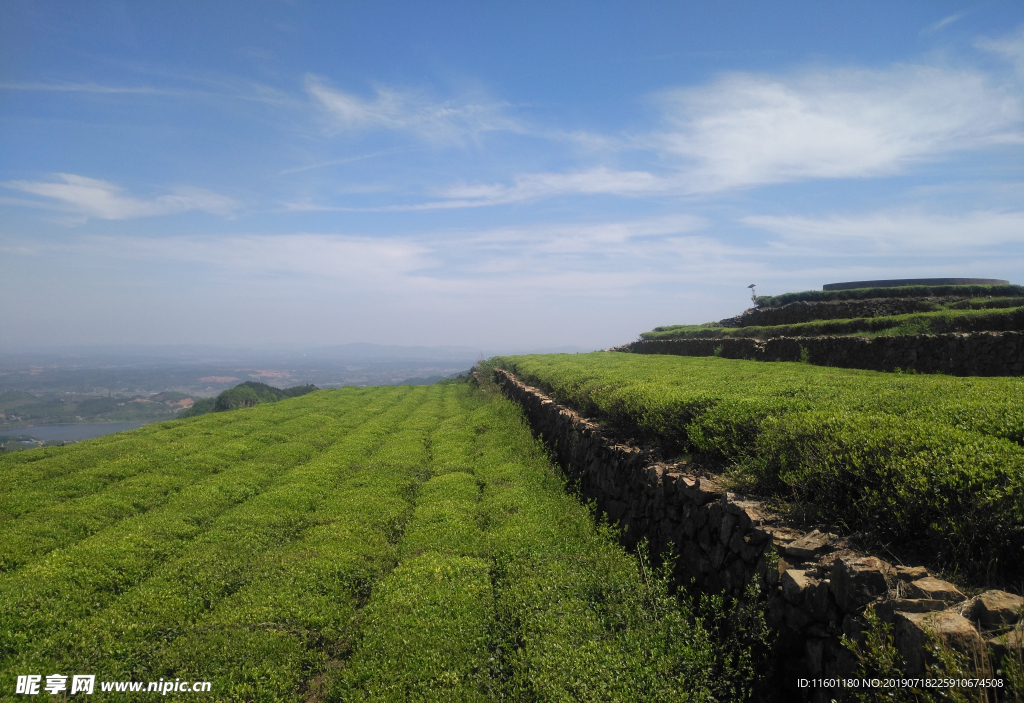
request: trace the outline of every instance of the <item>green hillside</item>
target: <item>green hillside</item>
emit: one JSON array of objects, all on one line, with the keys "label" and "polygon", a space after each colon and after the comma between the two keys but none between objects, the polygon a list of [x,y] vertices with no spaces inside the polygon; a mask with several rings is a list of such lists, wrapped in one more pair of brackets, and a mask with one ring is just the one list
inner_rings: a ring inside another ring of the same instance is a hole
[{"label": "green hillside", "polygon": [[[716,628],[723,611],[712,599],[698,605],[668,595],[666,579],[621,550],[609,530],[596,526],[588,509],[571,496],[514,405],[463,382],[425,387],[347,388],[155,425],[66,447],[37,449],[0,458],[0,679],[10,682],[23,673],[92,672],[101,681],[205,680],[213,682],[213,701],[499,700],[700,700],[743,700],[753,678],[747,642],[765,637],[756,617],[741,628]],[[130,700],[131,694],[101,693],[99,682],[94,700]]]},{"label": "green hillside", "polygon": [[282,389],[258,382],[248,381],[222,392],[214,398],[207,398],[196,401],[194,405],[178,413],[178,418],[186,418],[193,417],[211,412],[220,412],[245,407],[251,407],[263,403],[271,403],[288,398],[298,397],[318,390],[315,385],[309,384]]},{"label": "green hillside", "polygon": [[959,378],[935,375],[912,375],[820,367],[797,363],[767,363],[716,358],[603,353],[512,357],[495,360],[520,378],[637,441],[660,445],[668,453],[692,452],[728,472],[740,488],[776,498],[794,517],[836,525],[847,531],[863,531],[881,542],[926,555],[930,562],[964,573],[999,574],[1009,580],[1024,576],[1024,378]]}]

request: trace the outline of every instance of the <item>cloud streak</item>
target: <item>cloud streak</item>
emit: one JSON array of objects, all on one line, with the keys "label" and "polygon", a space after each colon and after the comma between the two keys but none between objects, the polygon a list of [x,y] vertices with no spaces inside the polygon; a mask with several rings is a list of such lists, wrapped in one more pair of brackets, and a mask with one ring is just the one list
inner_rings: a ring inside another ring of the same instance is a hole
[{"label": "cloud streak", "polygon": [[602,167],[566,173],[537,173],[518,176],[511,185],[494,184],[449,186],[438,193],[444,200],[419,206],[423,209],[458,207],[472,207],[520,202],[562,195],[591,195],[644,196],[671,191],[674,187],[671,181],[645,171],[625,171]]},{"label": "cloud streak", "polygon": [[[159,237],[109,235],[79,237],[56,246],[62,252],[76,251],[79,259],[130,260],[133,268],[148,265],[187,267],[192,276],[205,269],[216,274],[200,278],[285,289],[292,286],[360,295],[372,291],[377,295],[464,295],[496,297],[516,291],[532,295],[553,291],[568,295],[608,295],[678,278],[680,266],[694,276],[708,278],[736,267],[740,250],[700,232],[709,224],[704,219],[686,214],[665,217],[586,224],[539,224],[535,226],[457,230],[378,237],[349,234],[296,233],[213,236],[182,235]],[[47,244],[10,241],[11,251],[42,253],[50,251]]]},{"label": "cloud streak", "polygon": [[385,86],[375,86],[375,98],[367,99],[327,86],[322,79],[311,75],[306,78],[305,86],[308,93],[325,113],[332,128],[338,132],[363,131],[378,129],[411,133],[425,140],[433,142],[459,143],[479,138],[483,133],[500,131],[523,132],[523,128],[506,114],[506,104],[460,101],[433,102],[423,94],[398,90]]},{"label": "cloud streak", "polygon": [[232,272],[246,277],[277,274],[321,277],[341,282],[357,280],[361,286],[373,280],[379,287],[394,279],[431,265],[428,248],[410,238],[377,238],[361,236],[298,233],[285,235],[238,235],[212,238],[188,236],[156,238],[95,238],[95,245],[121,256],[210,266]]},{"label": "cloud streak", "polygon": [[56,174],[60,180],[55,182],[11,181],[1,184],[5,187],[48,199],[50,204],[84,217],[108,220],[124,220],[173,214],[194,210],[199,210],[221,215],[229,215],[237,205],[232,199],[198,188],[182,187],[173,193],[146,200],[125,194],[123,188],[107,181],[71,174]]},{"label": "cloud streak", "polygon": [[979,253],[982,248],[1024,243],[1024,211],[990,211],[982,210],[955,215],[945,215],[915,211],[889,211],[850,216],[837,215],[819,218],[802,216],[750,216],[741,219],[744,224],[772,232],[780,236],[785,244],[809,247],[824,250],[842,247],[845,256],[858,250],[868,256],[913,252],[922,257],[953,256],[968,251]]},{"label": "cloud streak", "polygon": [[999,38],[984,38],[974,42],[978,48],[1000,55],[1004,60],[1009,61],[1020,75],[1024,75],[1024,25],[1014,32]]},{"label": "cloud streak", "polygon": [[958,21],[969,14],[969,11],[962,11],[957,13],[952,14],[941,19],[925,28],[922,33],[931,33],[939,31],[952,24]]},{"label": "cloud streak", "polygon": [[0,90],[7,90],[33,92],[55,92],[78,93],[111,94],[135,94],[169,96],[180,96],[187,95],[188,91],[172,89],[164,89],[147,86],[114,86],[91,83],[0,83]]}]

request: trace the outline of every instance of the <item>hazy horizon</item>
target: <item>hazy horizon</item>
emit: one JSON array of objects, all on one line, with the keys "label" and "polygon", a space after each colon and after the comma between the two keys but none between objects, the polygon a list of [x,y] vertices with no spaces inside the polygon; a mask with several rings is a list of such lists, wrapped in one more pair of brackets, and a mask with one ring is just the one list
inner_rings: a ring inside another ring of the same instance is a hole
[{"label": "hazy horizon", "polygon": [[410,359],[415,360],[457,360],[487,358],[499,355],[590,352],[600,350],[573,345],[533,348],[520,345],[503,348],[483,348],[466,346],[384,345],[359,342],[335,345],[310,345],[270,342],[263,344],[243,345],[219,344],[130,344],[56,345],[0,349],[0,359],[21,357],[30,358],[46,357],[96,359],[153,359],[184,360],[214,358],[242,359],[247,356],[288,358],[376,360]]}]

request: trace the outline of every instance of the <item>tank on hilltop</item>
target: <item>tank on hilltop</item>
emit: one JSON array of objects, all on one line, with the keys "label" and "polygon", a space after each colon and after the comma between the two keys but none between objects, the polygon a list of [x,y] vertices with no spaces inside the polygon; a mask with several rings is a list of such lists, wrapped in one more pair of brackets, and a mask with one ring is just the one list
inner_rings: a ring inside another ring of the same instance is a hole
[{"label": "tank on hilltop", "polygon": [[823,285],[823,291],[865,288],[882,288],[912,286],[976,285],[1008,285],[1010,281],[1001,279],[975,278],[924,278],[920,279],[900,279],[861,281],[834,283]]}]

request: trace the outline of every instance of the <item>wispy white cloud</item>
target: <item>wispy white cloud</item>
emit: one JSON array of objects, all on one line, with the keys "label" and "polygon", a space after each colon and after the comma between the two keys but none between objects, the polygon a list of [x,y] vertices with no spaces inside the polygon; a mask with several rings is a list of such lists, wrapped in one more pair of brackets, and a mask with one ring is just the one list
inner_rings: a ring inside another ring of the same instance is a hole
[{"label": "wispy white cloud", "polygon": [[312,170],[362,161],[396,153],[403,150],[393,149],[391,150],[382,150],[374,152],[346,157],[328,160],[291,168],[280,171],[277,175],[289,175]]},{"label": "wispy white cloud", "polygon": [[234,200],[202,189],[187,187],[178,188],[172,193],[149,199],[142,199],[125,194],[123,188],[107,181],[70,174],[58,174],[60,182],[11,181],[0,184],[5,187],[49,199],[50,205],[86,218],[121,220],[172,214],[193,210],[199,210],[222,215],[229,215],[237,207]]},{"label": "wispy white cloud", "polygon": [[590,195],[643,196],[678,191],[678,182],[644,171],[625,171],[602,167],[592,169],[563,173],[536,173],[517,176],[512,184],[457,184],[438,189],[434,194],[440,199],[421,203],[370,207],[335,206],[303,200],[286,203],[284,207],[288,211],[387,212],[408,212],[482,207],[530,201],[562,195]]},{"label": "wispy white cloud", "polygon": [[169,79],[191,87],[163,87],[151,85],[113,85],[90,82],[75,83],[71,82],[52,83],[40,82],[0,83],[0,90],[27,92],[73,93],[114,96],[153,96],[161,98],[204,100],[237,100],[250,103],[255,102],[280,107],[297,108],[305,104],[295,97],[279,89],[253,81],[244,81],[231,78],[214,78],[161,72],[154,77],[165,82]]},{"label": "wispy white cloud", "polygon": [[[406,295],[421,292],[450,295],[498,296],[516,291],[539,295],[543,291],[594,295],[645,287],[660,281],[676,280],[684,268],[691,276],[710,277],[743,264],[741,250],[700,232],[709,224],[702,218],[687,214],[662,217],[583,224],[542,223],[532,226],[457,230],[379,237],[345,234],[254,234],[219,236],[180,235],[165,237],[110,236],[78,237],[73,244],[61,243],[61,250],[76,246],[84,256],[205,266],[224,272],[216,280],[264,281],[281,279],[334,290],[375,291]],[[27,243],[11,241],[11,246],[23,246]]]},{"label": "wispy white cloud", "polygon": [[[600,166],[574,171],[521,174],[507,183],[457,184],[436,190],[437,201],[389,209],[422,210],[491,206],[565,195],[605,195],[641,197],[671,194],[688,196],[802,180],[885,177],[905,173],[922,164],[942,159],[955,152],[982,149],[1004,144],[1024,144],[1024,98],[1018,85],[1000,84],[983,72],[918,65],[896,65],[884,70],[820,69],[789,75],[732,73],[700,87],[664,91],[655,97],[663,116],[663,128],[618,141],[619,157],[626,142],[636,154],[654,154],[658,169],[633,170]],[[1024,36],[1001,41],[988,47],[1024,61]]]},{"label": "wispy white cloud", "polygon": [[998,54],[1015,66],[1018,73],[1024,74],[1024,25],[1013,32],[1000,38],[982,38],[974,42],[978,48]]},{"label": "wispy white cloud", "polygon": [[122,256],[210,265],[248,276],[266,274],[288,274],[325,277],[351,281],[364,285],[369,281],[376,281],[380,285],[432,264],[427,247],[409,238],[378,238],[362,236],[297,233],[284,235],[240,235],[217,237],[178,236],[161,238],[123,237],[95,238],[95,245]]},{"label": "wispy white cloud", "polygon": [[702,217],[684,213],[659,217],[589,223],[531,225],[524,227],[505,227],[490,229],[472,235],[469,240],[481,243],[501,243],[510,247],[517,247],[526,242],[538,243],[545,249],[582,252],[611,245],[617,245],[694,232],[709,227],[709,221]]},{"label": "wispy white cloud", "polygon": [[931,33],[939,31],[968,15],[970,11],[962,11],[945,17],[926,27],[923,31],[923,33]]},{"label": "wispy white cloud", "polygon": [[445,200],[418,206],[424,209],[456,207],[469,207],[510,203],[568,194],[635,196],[669,191],[673,189],[672,183],[664,178],[645,171],[625,171],[602,167],[566,173],[536,173],[517,176],[512,185],[492,184],[451,186],[437,192]]},{"label": "wispy white cloud", "polygon": [[1024,243],[1024,211],[977,211],[953,215],[938,214],[918,211],[885,211],[848,216],[840,215],[821,217],[793,216],[749,216],[740,220],[745,224],[772,232],[780,236],[785,244],[835,253],[840,246],[844,255],[857,252],[864,256],[876,256],[894,253],[914,252],[919,257],[955,256],[966,251],[984,255],[982,248]]},{"label": "wispy white cloud", "polygon": [[788,77],[732,73],[705,87],[665,92],[660,96],[668,128],[654,138],[666,155],[682,158],[689,190],[712,191],[814,178],[857,178],[887,176],[905,171],[909,166],[957,151],[1022,140],[1019,128],[1022,117],[1020,96],[992,84],[985,75],[971,71],[955,71],[925,66],[898,66],[882,71],[856,70],[821,70]]},{"label": "wispy white cloud", "polygon": [[506,114],[508,105],[502,103],[455,100],[438,102],[421,93],[397,90],[386,86],[375,86],[375,98],[367,99],[327,86],[322,79],[309,75],[306,80],[306,89],[328,116],[332,128],[340,132],[356,130],[381,129],[410,132],[426,140],[438,142],[462,142],[468,139],[474,139],[487,132],[502,131],[522,132],[524,128]]}]

